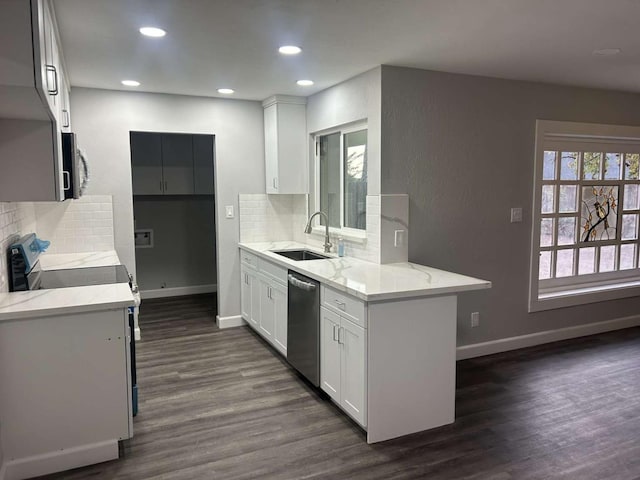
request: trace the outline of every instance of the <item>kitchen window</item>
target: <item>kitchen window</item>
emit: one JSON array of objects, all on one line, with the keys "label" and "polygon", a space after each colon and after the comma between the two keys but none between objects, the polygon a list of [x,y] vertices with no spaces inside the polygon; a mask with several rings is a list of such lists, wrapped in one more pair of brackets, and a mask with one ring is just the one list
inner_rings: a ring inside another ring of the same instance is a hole
[{"label": "kitchen window", "polygon": [[[359,124],[346,128],[341,128],[323,132],[315,135],[316,167],[315,203],[319,210],[327,213],[330,228],[341,230],[345,233],[363,237],[366,229],[367,164],[367,125]],[[321,219],[322,226],[325,220]]]},{"label": "kitchen window", "polygon": [[538,121],[537,126],[531,277],[529,311],[535,311],[640,295],[639,250],[640,202],[640,128],[578,123]]}]

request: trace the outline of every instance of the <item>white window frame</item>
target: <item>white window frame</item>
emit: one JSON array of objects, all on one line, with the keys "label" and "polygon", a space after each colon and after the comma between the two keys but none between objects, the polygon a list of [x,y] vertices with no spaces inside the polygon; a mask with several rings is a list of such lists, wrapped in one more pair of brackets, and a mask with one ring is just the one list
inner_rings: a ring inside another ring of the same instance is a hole
[{"label": "white window frame", "polygon": [[[366,121],[359,121],[316,132],[311,135],[314,154],[314,192],[313,199],[315,207],[314,212],[320,209],[320,172],[319,149],[319,137],[337,133],[340,133],[340,228],[333,227],[329,227],[330,233],[341,236],[347,239],[358,242],[364,242],[366,239],[366,229],[357,229],[344,226],[344,136],[350,133],[367,130],[367,141],[366,154],[369,155],[369,136],[368,125]],[[325,235],[325,227],[317,223],[312,227],[312,234]],[[367,173],[367,183],[368,181],[368,171]],[[365,206],[365,215],[366,213],[366,204]]]},{"label": "white window frame", "polygon": [[[539,281],[539,266],[540,252],[546,248],[540,246],[541,220],[545,217],[541,214],[544,156],[544,151],[607,151],[611,153],[640,153],[640,127],[536,120],[536,135],[533,202],[529,305],[529,312],[540,311],[640,295],[640,268],[612,272],[575,276]],[[621,192],[623,181],[609,180],[597,181],[619,186],[619,207],[616,228],[618,233],[622,230],[621,213],[623,208]],[[636,239],[636,264],[640,248],[640,241]],[[588,185],[590,181],[579,180],[566,183],[575,183]],[[623,243],[616,240],[608,243],[619,245]],[[558,200],[557,190],[554,198],[556,205]],[[558,172],[560,160],[558,157],[556,166]],[[619,252],[616,258],[616,266],[619,260]],[[577,251],[576,244],[572,247]]]}]

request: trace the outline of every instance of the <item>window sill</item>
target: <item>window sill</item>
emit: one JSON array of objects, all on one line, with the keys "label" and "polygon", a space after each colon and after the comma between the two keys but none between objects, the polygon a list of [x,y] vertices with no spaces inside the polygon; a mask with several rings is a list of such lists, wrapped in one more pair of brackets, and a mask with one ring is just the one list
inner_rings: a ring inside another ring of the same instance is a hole
[{"label": "window sill", "polygon": [[530,299],[529,312],[543,311],[604,301],[620,299],[632,297],[640,295],[640,279],[629,279],[629,280],[612,284],[567,287],[561,290],[557,289],[550,291],[541,290],[538,295],[537,299]]},{"label": "window sill", "polygon": [[[330,227],[329,232],[330,238],[335,239],[338,237],[342,237],[344,240],[352,243],[365,244],[367,240],[366,232],[364,231],[360,232],[353,230],[346,231],[341,229],[335,228]],[[318,236],[324,238],[325,234],[325,227],[313,226],[311,235]]]}]

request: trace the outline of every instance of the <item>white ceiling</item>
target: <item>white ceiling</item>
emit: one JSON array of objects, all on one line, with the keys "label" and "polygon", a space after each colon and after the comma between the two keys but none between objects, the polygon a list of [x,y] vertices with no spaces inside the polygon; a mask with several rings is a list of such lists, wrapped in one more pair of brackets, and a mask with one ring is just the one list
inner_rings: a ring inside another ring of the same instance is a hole
[{"label": "white ceiling", "polygon": [[[218,97],[217,87],[235,88],[234,98],[261,100],[273,94],[309,95],[381,64],[387,64],[480,75],[633,91],[640,91],[640,0],[54,0],[66,62],[70,71],[71,85],[126,90],[119,82],[123,79],[138,79],[142,84],[137,90]],[[163,39],[142,38],[137,28],[146,25],[163,27],[168,33]],[[282,57],[276,49],[283,44],[301,45],[303,53],[294,57]],[[621,48],[621,54],[611,57],[594,57],[593,49]],[[316,81],[313,87],[298,87],[294,81],[304,78]]]}]

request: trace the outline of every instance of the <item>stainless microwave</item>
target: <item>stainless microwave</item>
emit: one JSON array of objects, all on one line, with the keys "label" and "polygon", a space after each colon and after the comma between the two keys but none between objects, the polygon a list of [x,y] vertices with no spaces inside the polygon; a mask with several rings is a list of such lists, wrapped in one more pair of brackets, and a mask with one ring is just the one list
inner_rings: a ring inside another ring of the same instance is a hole
[{"label": "stainless microwave", "polygon": [[88,171],[87,164],[85,159],[77,147],[75,133],[62,133],[63,171],[63,179],[64,199],[76,199],[80,198],[84,191],[88,180]]}]

